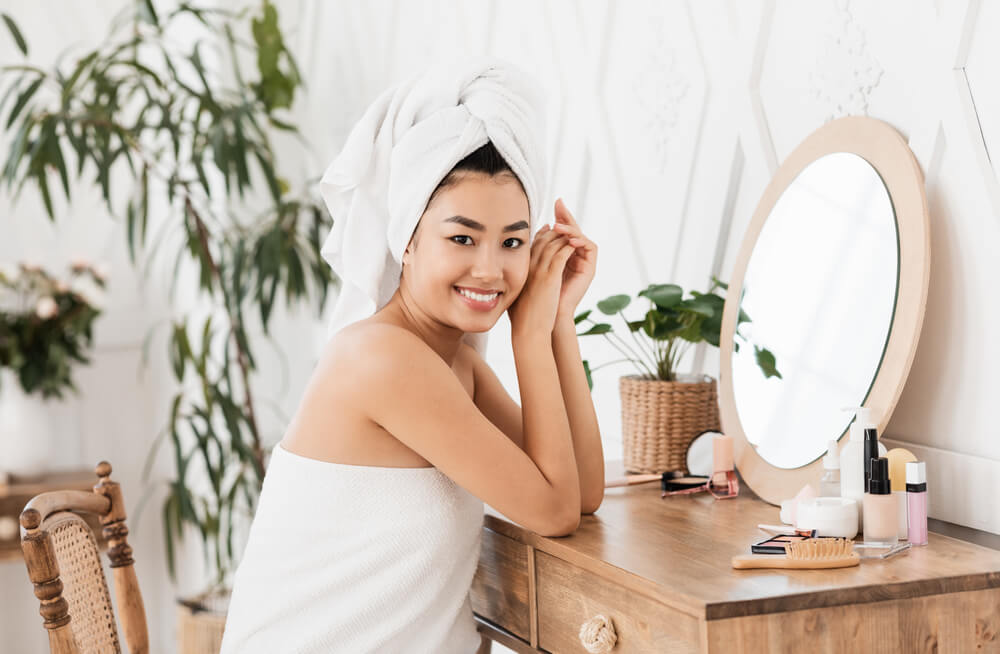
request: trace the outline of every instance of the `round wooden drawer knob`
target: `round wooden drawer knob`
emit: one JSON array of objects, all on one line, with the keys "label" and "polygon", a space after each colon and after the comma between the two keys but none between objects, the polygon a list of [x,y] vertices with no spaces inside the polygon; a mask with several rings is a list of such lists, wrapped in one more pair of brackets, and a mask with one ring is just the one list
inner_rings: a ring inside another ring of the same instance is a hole
[{"label": "round wooden drawer knob", "polygon": [[597,615],[582,624],[579,634],[580,641],[587,651],[593,654],[605,654],[613,649],[617,640],[617,635],[611,620],[603,615]]}]

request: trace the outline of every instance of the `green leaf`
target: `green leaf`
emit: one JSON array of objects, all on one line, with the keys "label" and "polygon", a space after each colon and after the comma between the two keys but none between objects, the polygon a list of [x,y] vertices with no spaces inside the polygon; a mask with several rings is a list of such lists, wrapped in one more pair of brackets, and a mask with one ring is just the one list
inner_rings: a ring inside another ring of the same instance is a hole
[{"label": "green leaf", "polygon": [[28,55],[28,47],[15,21],[6,13],[1,13],[2,17],[16,44],[19,50],[26,56]]},{"label": "green leaf", "polygon": [[44,168],[37,174],[37,179],[40,191],[42,196],[46,211],[50,219],[54,222],[54,215],[51,198],[48,186],[46,170]]},{"label": "green leaf", "polygon": [[692,343],[697,343],[702,340],[701,331],[701,324],[704,319],[702,318],[696,318],[687,324],[677,333],[677,337]]},{"label": "green leaf", "polygon": [[715,314],[715,310],[711,302],[706,300],[701,297],[695,297],[682,301],[674,307],[677,310],[691,313],[710,318]]},{"label": "green leaf", "polygon": [[26,88],[20,95],[11,111],[6,124],[6,128],[9,129],[16,119],[18,115],[43,82],[45,77],[38,77],[35,81]]},{"label": "green leaf", "polygon": [[164,502],[162,514],[163,518],[167,558],[168,572],[172,580],[176,580],[175,561],[175,538],[174,529],[176,524],[180,523],[179,512],[175,495],[171,493]]},{"label": "green leaf", "polygon": [[678,286],[674,284],[651,284],[637,295],[645,297],[661,308],[670,308],[679,303],[683,294],[683,290]]},{"label": "green leaf", "polygon": [[[49,138],[48,147],[51,160],[54,161],[60,176],[61,183],[63,187],[65,196],[69,201],[70,193],[67,167],[62,152],[62,148],[57,137]],[[53,121],[52,126],[54,136],[55,123]]]},{"label": "green leaf", "polygon": [[585,332],[578,334],[578,336],[581,336],[603,334],[611,331],[613,327],[609,324],[604,323],[594,324],[590,329]]},{"label": "green leaf", "polygon": [[592,310],[587,310],[574,317],[574,324],[578,324],[584,320],[588,318],[588,317],[592,312]]},{"label": "green leaf", "polygon": [[630,332],[634,333],[642,328],[646,321],[644,320],[640,320],[636,321],[626,321],[629,327]]},{"label": "green leaf", "polygon": [[588,384],[588,388],[592,391],[593,387],[592,373],[589,364],[588,360],[583,360],[582,362],[585,373],[586,379]]},{"label": "green leaf", "polygon": [[273,199],[275,203],[280,203],[282,194],[281,186],[278,181],[273,167],[270,161],[258,149],[254,149],[254,153],[258,161],[263,172]]},{"label": "green leaf", "polygon": [[775,356],[769,350],[754,345],[755,354],[755,358],[758,365],[764,374],[765,378],[776,377],[780,379],[783,377],[777,370]]},{"label": "green leaf", "polygon": [[700,327],[701,337],[707,342],[719,348],[720,343],[721,321],[721,316],[713,316],[702,321]]},{"label": "green leaf", "polygon": [[277,118],[272,115],[269,115],[268,118],[270,124],[275,127],[282,130],[297,133],[299,132],[298,127],[290,123],[281,120]]},{"label": "green leaf", "polygon": [[135,255],[135,244],[136,240],[135,231],[135,226],[138,221],[134,203],[129,199],[126,206],[126,237],[130,261],[134,264],[136,260]]},{"label": "green leaf", "polygon": [[61,100],[64,107],[68,104],[68,100],[77,81],[85,69],[89,65],[94,61],[98,54],[97,49],[83,58],[79,60],[71,75],[62,85],[63,87]]},{"label": "green leaf", "polygon": [[190,344],[186,330],[186,324],[182,322],[174,325],[171,352],[171,362],[174,370],[175,376],[178,381],[183,381],[184,373],[187,361],[194,359]]},{"label": "green leaf", "polygon": [[723,282],[713,275],[711,278],[712,284],[711,290],[717,287],[721,287],[723,289],[728,291],[729,286],[727,283]]},{"label": "green leaf", "polygon": [[155,10],[152,0],[144,0],[140,4],[138,13],[141,19],[157,27],[159,26],[159,19]]},{"label": "green leaf", "polygon": [[628,306],[631,300],[628,295],[621,294],[608,297],[598,302],[597,307],[600,311],[606,315],[614,315],[618,313]]},{"label": "green leaf", "polygon": [[671,310],[658,311],[654,309],[647,312],[646,316],[643,322],[642,328],[645,334],[655,340],[668,340],[675,337],[678,331],[682,329],[684,325],[677,314]]}]

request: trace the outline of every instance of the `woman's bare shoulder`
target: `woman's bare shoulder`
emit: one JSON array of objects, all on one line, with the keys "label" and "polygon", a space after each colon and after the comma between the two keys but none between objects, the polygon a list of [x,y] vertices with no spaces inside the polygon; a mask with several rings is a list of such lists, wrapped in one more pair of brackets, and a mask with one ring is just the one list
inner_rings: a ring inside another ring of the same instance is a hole
[{"label": "woman's bare shoulder", "polygon": [[360,321],[342,329],[327,342],[320,357],[318,369],[322,372],[336,370],[342,372],[386,363],[385,358],[397,358],[401,350],[410,353],[429,351],[429,346],[419,337],[403,327],[383,322]]}]

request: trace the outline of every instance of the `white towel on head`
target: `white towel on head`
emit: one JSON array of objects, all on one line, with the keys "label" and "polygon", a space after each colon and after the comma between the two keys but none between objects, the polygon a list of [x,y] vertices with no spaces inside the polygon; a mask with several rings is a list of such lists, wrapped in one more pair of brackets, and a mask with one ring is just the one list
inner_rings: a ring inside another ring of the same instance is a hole
[{"label": "white towel on head", "polygon": [[[479,57],[468,63],[437,65],[381,93],[349,134],[345,146],[323,175],[319,188],[333,219],[333,227],[320,252],[343,282],[328,329],[331,335],[350,324],[370,316],[385,305],[398,288],[402,255],[435,187],[462,158],[491,141],[519,179],[527,195],[533,235],[540,215],[545,189],[543,148],[544,94],[536,78],[507,61]],[[467,334],[466,340],[484,354],[487,334]]]}]

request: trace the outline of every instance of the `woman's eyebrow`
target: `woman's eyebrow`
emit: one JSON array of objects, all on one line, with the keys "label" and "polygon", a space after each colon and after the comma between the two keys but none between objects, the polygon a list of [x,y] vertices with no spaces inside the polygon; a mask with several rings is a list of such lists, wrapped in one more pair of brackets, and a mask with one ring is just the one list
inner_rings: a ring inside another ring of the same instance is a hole
[{"label": "woman's eyebrow", "polygon": [[[460,224],[470,229],[481,231],[485,231],[485,226],[474,220],[460,215],[456,215],[441,221],[445,223],[452,222]],[[521,220],[505,227],[502,230],[504,233],[530,229],[530,225],[525,221]]]}]

